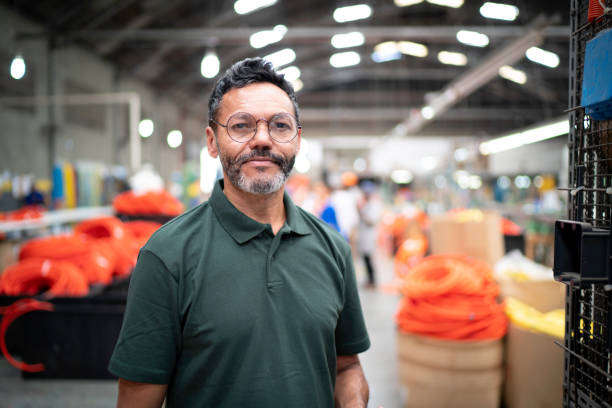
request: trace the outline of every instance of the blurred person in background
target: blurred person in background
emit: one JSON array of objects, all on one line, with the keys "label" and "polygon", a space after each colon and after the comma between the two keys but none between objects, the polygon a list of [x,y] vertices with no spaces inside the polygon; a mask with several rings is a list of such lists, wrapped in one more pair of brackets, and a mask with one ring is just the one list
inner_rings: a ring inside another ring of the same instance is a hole
[{"label": "blurred person in background", "polygon": [[207,148],[212,157],[220,157],[223,168],[223,180],[218,181],[209,200],[172,220],[159,229],[141,251],[131,279],[123,325],[108,369],[119,378],[118,407],[160,407],[165,397],[168,407],[304,407],[366,407],[369,391],[357,354],[366,350],[370,344],[361,309],[349,245],[332,228],[295,205],[283,189],[300,146],[301,136],[297,104],[292,86],[264,59],[256,58],[236,62],[217,82],[209,100],[209,125],[206,129]]},{"label": "blurred person in background", "polygon": [[382,214],[382,205],[375,193],[376,186],[371,181],[366,181],[360,186],[363,194],[358,203],[359,223],[357,241],[357,248],[364,261],[367,274],[367,287],[374,287],[376,283],[375,272],[373,261],[373,257],[376,251],[377,235],[377,226]]},{"label": "blurred person in background", "polygon": [[358,179],[357,175],[352,172],[345,172],[340,176],[341,187],[332,192],[330,199],[330,205],[334,208],[340,232],[351,245],[353,245],[355,236],[359,222],[359,215],[357,207],[357,203],[360,193],[357,187]]}]

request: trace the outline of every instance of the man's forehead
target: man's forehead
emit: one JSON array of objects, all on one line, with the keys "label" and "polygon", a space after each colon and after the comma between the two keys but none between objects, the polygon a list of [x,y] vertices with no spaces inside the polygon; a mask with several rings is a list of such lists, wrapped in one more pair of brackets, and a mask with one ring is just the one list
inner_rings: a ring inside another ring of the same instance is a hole
[{"label": "man's forehead", "polygon": [[246,109],[268,109],[284,111],[295,113],[293,104],[288,94],[281,88],[269,82],[257,82],[241,87],[236,87],[231,89],[224,94],[219,105],[219,110],[221,114],[243,108]]}]

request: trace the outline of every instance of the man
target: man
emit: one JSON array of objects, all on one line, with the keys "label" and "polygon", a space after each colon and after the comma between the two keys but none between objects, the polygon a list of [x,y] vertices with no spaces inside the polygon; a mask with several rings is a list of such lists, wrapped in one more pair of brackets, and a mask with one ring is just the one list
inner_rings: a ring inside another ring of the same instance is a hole
[{"label": "man", "polygon": [[159,407],[166,397],[167,407],[333,407],[366,407],[368,388],[357,355],[370,346],[361,311],[349,247],[340,236],[322,222],[295,206],[284,192],[284,184],[293,165],[301,140],[297,104],[292,86],[263,59],[244,59],[232,66],[216,84],[209,101],[209,126],[206,130],[208,152],[214,157],[220,157],[223,168],[223,180],[217,183],[209,200],[164,225],[142,249],[132,277],[123,326],[108,369],[119,377],[118,407]]}]

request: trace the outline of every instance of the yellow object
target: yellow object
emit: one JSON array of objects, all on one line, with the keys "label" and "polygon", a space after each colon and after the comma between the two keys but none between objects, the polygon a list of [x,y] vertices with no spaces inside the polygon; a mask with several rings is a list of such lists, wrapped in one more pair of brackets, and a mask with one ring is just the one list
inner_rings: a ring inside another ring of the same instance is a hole
[{"label": "yellow object", "polygon": [[34,184],[34,185],[36,189],[37,190],[42,193],[47,193],[51,192],[52,184],[51,180],[47,179],[37,179]]},{"label": "yellow object", "polygon": [[530,281],[532,280],[530,276],[524,271],[516,269],[507,269],[503,271],[504,275],[505,276],[513,280],[514,281],[521,282]]},{"label": "yellow object", "polygon": [[454,214],[453,215],[454,220],[458,222],[482,222],[484,217],[483,211],[476,209],[467,209],[465,210],[459,211]]},{"label": "yellow object", "polygon": [[512,297],[507,297],[505,311],[511,321],[516,325],[525,329],[545,334],[562,339],[564,338],[565,326],[565,313],[563,309],[557,309],[546,313],[542,313],[530,306]]},{"label": "yellow object", "polygon": [[74,174],[74,169],[72,165],[68,163],[64,163],[63,166],[64,186],[65,200],[65,204],[66,208],[76,208],[76,182]]}]

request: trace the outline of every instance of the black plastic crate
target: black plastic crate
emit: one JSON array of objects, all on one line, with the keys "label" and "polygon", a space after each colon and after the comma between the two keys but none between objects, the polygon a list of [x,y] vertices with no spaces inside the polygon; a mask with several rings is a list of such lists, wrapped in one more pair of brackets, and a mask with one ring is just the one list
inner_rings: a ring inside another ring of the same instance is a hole
[{"label": "black plastic crate", "polygon": [[[79,298],[69,297],[46,300],[53,305],[54,311],[34,311],[24,314],[13,322],[7,333],[7,350],[18,359],[29,364],[43,363],[46,370],[39,372],[22,372],[23,378],[86,379],[111,379],[115,377],[108,372],[107,367],[121,327],[127,294],[127,285],[125,280],[110,290],[104,290],[94,295]],[[18,297],[0,297],[0,304],[5,306],[22,298]]]},{"label": "black plastic crate", "polygon": [[610,352],[612,345],[612,292],[601,285],[592,284],[579,286],[571,283],[567,285],[566,298],[566,322],[565,345],[564,387],[565,393],[564,406],[568,407],[591,408],[612,407],[612,377],[610,367]]}]

